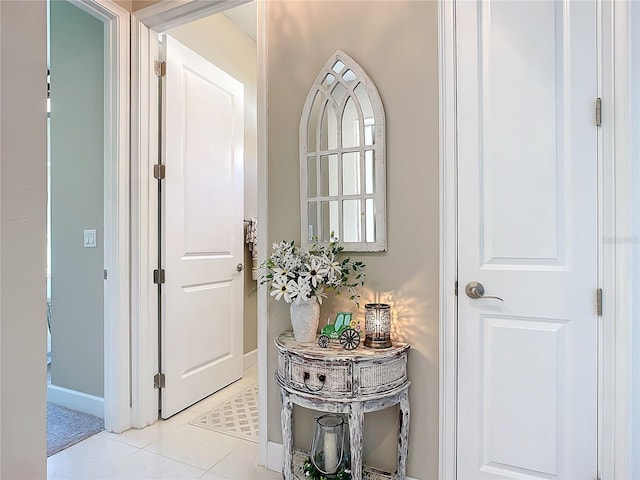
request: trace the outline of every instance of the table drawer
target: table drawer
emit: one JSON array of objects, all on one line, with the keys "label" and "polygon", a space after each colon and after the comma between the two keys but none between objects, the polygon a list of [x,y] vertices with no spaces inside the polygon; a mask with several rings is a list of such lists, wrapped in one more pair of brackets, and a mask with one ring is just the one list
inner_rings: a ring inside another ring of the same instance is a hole
[{"label": "table drawer", "polygon": [[404,355],[393,360],[382,363],[375,362],[358,365],[355,377],[355,392],[362,394],[369,394],[387,391],[407,382],[406,356]]},{"label": "table drawer", "polygon": [[292,356],[289,360],[290,362],[290,386],[303,392],[317,392],[320,394],[327,392],[335,393],[339,392],[350,393],[352,390],[352,367],[351,363],[337,363],[317,361],[318,362],[303,361]]}]

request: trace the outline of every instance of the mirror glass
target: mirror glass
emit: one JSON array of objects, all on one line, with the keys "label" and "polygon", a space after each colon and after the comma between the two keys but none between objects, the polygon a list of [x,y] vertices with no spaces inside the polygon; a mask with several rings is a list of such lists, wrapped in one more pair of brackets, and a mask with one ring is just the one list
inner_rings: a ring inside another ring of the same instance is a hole
[{"label": "mirror glass", "polygon": [[320,150],[332,150],[337,148],[337,118],[335,110],[331,103],[327,102],[323,113],[320,132],[321,139],[320,144]]},{"label": "mirror glass", "polygon": [[322,100],[322,96],[320,92],[317,92],[315,96],[314,100],[312,104],[309,116],[307,130],[307,152],[312,153],[316,151],[316,142],[318,121],[320,108]]},{"label": "mirror glass", "polygon": [[343,237],[341,240],[345,242],[360,242],[361,225],[360,224],[360,199],[343,200]]},{"label": "mirror glass", "polygon": [[366,73],[352,59],[342,52],[336,52],[319,73],[306,101],[300,127],[301,195],[302,238],[309,243],[316,237],[322,244],[337,239],[347,251],[382,251],[386,249],[385,164],[384,112],[378,92]]},{"label": "mirror glass", "polygon": [[369,118],[373,119],[374,114],[371,101],[366,89],[361,82],[354,90],[354,92],[362,109],[363,114],[364,118]]},{"label": "mirror glass", "polygon": [[361,107],[364,119],[364,135],[365,145],[373,145],[375,140],[374,129],[375,124],[373,110],[370,98],[365,88],[361,82],[354,90],[355,95],[358,100]]},{"label": "mirror glass", "polygon": [[339,231],[339,216],[338,207],[339,209],[338,201],[322,201],[321,204],[322,226],[321,235],[320,237],[322,242],[327,242],[331,241],[332,233],[336,236]]},{"label": "mirror glass", "polygon": [[325,155],[321,156],[321,194],[323,197],[332,196],[338,196],[338,154],[332,154],[330,155]]},{"label": "mirror glass", "polygon": [[345,86],[340,82],[336,84],[336,85],[332,91],[332,95],[335,100],[337,104],[340,104],[344,98],[347,92],[347,90]]},{"label": "mirror glass", "polygon": [[365,200],[365,230],[366,242],[371,243],[376,241],[375,228],[375,201],[372,197]]},{"label": "mirror glass", "polygon": [[350,83],[356,80],[357,77],[353,71],[349,69],[349,70],[346,71],[343,76],[343,80],[348,83]]},{"label": "mirror glass", "polygon": [[309,157],[307,163],[307,175],[308,179],[307,190],[307,194],[309,198],[317,197],[317,178],[316,157]]},{"label": "mirror glass", "polygon": [[343,195],[360,195],[360,185],[361,181],[360,176],[360,152],[350,152],[342,154],[342,177]]},{"label": "mirror glass", "polygon": [[356,107],[352,97],[349,97],[346,103],[342,118],[342,144],[343,148],[347,148],[358,147],[360,143],[360,124]]},{"label": "mirror glass", "polygon": [[335,80],[335,76],[329,73],[330,74],[327,74],[323,82],[323,85],[325,88],[331,85],[332,85]]},{"label": "mirror glass", "polygon": [[307,237],[308,241],[313,242],[314,236],[318,235],[318,231],[317,226],[318,226],[317,215],[317,202],[313,201],[308,202],[308,230]]},{"label": "mirror glass", "polygon": [[365,194],[371,194],[375,193],[375,168],[374,155],[375,155],[373,150],[365,150]]}]

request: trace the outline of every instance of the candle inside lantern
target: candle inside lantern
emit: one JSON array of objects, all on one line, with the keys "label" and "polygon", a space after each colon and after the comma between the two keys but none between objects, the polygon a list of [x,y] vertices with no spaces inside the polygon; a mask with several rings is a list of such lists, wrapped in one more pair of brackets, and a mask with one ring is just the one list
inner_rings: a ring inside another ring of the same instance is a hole
[{"label": "candle inside lantern", "polygon": [[387,348],[392,346],[390,337],[391,309],[390,305],[379,303],[371,303],[365,305],[365,339],[364,346],[371,348]]},{"label": "candle inside lantern", "polygon": [[325,462],[324,466],[324,470],[330,472],[335,472],[337,469],[339,464],[337,440],[337,432],[330,431],[325,434],[324,443]]}]

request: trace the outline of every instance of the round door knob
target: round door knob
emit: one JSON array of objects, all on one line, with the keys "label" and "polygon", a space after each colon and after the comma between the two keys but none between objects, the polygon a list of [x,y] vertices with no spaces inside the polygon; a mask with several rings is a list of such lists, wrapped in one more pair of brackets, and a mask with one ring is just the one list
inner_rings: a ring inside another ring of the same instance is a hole
[{"label": "round door knob", "polygon": [[245,267],[242,263],[238,263],[236,267],[236,271],[238,272],[242,272],[245,268]]}]

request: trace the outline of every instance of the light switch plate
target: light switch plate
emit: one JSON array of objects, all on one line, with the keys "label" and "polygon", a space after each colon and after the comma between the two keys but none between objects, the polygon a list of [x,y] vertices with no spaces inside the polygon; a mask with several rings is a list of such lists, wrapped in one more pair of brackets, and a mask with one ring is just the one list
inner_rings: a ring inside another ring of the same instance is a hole
[{"label": "light switch plate", "polygon": [[97,234],[96,233],[96,229],[92,229],[88,230],[84,230],[84,247],[87,248],[94,248],[97,246],[96,241]]}]

